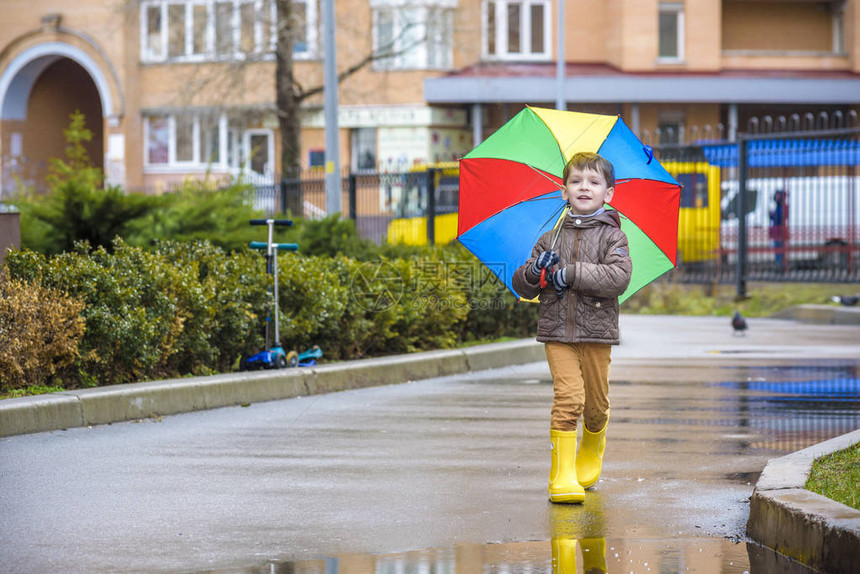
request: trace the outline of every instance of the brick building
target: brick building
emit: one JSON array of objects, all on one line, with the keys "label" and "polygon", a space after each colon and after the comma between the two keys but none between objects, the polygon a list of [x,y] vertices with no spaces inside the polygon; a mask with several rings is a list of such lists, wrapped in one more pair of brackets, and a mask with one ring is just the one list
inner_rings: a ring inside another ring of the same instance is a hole
[{"label": "brick building", "polygon": [[[342,82],[339,92],[340,159],[344,167],[394,169],[420,162],[456,159],[527,104],[553,106],[561,96],[570,109],[623,115],[629,125],[646,138],[689,139],[692,126],[722,124],[728,137],[752,116],[828,111],[831,117],[858,111],[860,100],[860,0],[683,0],[565,0],[563,79],[557,69],[557,4],[551,0],[339,0],[336,4],[338,67],[343,71],[382,46],[394,46],[393,56],[376,60]],[[82,110],[94,135],[89,154],[113,182],[129,189],[164,190],[184,179],[245,174],[265,180],[280,172],[275,95],[275,0],[4,0],[0,5],[0,190],[5,198],[21,183],[42,188],[48,158],[63,156],[63,131],[73,110]],[[305,88],[322,84],[321,5],[315,0],[291,0],[298,33],[294,48],[295,76]],[[321,93],[303,102],[302,163],[307,168],[321,165],[325,146]]]}]

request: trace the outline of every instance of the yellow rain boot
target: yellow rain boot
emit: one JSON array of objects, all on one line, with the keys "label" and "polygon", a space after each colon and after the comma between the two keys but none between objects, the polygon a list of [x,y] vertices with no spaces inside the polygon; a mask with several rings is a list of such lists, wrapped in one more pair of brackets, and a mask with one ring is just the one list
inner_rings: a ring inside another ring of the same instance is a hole
[{"label": "yellow rain boot", "polygon": [[606,545],[605,538],[584,538],[579,541],[583,560],[583,574],[606,574],[607,570],[605,555],[606,553]]},{"label": "yellow rain boot", "polygon": [[548,489],[550,501],[554,503],[582,503],[586,497],[584,489],[577,480],[576,469],[576,431],[562,431],[551,429],[552,453],[551,461],[550,480]]},{"label": "yellow rain boot", "polygon": [[596,484],[601,474],[602,462],[606,441],[605,437],[608,424],[608,419],[602,430],[595,433],[590,432],[583,423],[582,428],[582,437],[578,453],[576,459],[576,475],[580,485],[584,488],[589,488]]},{"label": "yellow rain boot", "polygon": [[576,561],[576,550],[577,540],[569,537],[553,537],[551,541],[552,545],[552,562],[553,574],[577,574]]}]

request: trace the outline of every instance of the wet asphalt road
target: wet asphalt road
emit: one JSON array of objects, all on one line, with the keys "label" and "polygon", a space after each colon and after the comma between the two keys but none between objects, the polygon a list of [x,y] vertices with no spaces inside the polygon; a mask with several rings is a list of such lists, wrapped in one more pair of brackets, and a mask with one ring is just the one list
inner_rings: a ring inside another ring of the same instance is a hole
[{"label": "wet asphalt road", "polygon": [[545,500],[549,459],[548,418],[553,393],[545,363],[409,383],[132,422],[0,439],[0,572],[154,572],[177,571],[290,572],[504,572],[553,570],[553,545],[569,571],[571,554],[557,549],[579,541],[578,569],[592,565],[587,558],[603,554],[608,572],[742,572],[755,569],[760,551],[743,543],[750,493],[767,460],[860,427],[860,328],[810,326],[785,321],[751,320],[747,337],[732,337],[727,319],[628,316],[622,319],[623,344],[615,351],[611,379],[612,409],[603,477],[582,506],[554,506]]}]

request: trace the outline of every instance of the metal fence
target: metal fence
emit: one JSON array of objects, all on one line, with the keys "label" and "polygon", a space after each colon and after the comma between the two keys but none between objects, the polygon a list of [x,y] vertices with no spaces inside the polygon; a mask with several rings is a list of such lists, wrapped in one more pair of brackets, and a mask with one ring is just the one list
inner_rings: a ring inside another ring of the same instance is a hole
[{"label": "metal fence", "polygon": [[[683,187],[679,219],[678,268],[669,276],[675,281],[693,283],[736,283],[739,296],[746,293],[746,281],[860,282],[860,127],[826,129],[812,125],[812,129],[740,133],[734,142],[704,139],[690,144],[655,146],[655,155]],[[344,174],[341,187],[343,214],[355,220],[360,235],[376,242],[405,241],[410,243],[447,242],[456,235],[456,215],[459,190],[456,163],[442,169],[420,169],[397,173],[364,172]],[[256,187],[256,206],[271,213],[291,213],[313,218],[325,216],[325,184],[323,172]]]},{"label": "metal fence", "polygon": [[697,283],[716,282],[738,284],[738,295],[744,295],[747,281],[857,282],[860,277],[860,128],[740,134],[736,142],[706,142],[695,145],[658,147],[654,152],[683,186],[679,224],[679,267],[674,276],[681,281]]},{"label": "metal fence", "polygon": [[[354,220],[360,236],[376,242],[405,240],[410,243],[437,243],[436,230],[438,226],[433,223],[437,215],[451,214],[457,211],[458,193],[457,176],[453,167],[446,170],[436,168],[418,169],[407,172],[369,172],[345,173],[341,181],[342,215]],[[305,173],[299,178],[283,179],[276,183],[255,186],[255,207],[269,214],[289,214],[312,218],[326,217],[326,193],[324,173]],[[452,239],[449,235],[444,241]]]}]

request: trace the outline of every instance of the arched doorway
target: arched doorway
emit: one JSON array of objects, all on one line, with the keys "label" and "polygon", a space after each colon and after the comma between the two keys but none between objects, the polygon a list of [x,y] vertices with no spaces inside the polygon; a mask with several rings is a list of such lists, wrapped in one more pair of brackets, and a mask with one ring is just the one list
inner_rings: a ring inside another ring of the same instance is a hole
[{"label": "arched doorway", "polygon": [[[85,145],[93,166],[102,167],[104,143],[101,99],[92,78],[80,65],[68,58],[55,58],[53,62],[47,64],[33,83],[26,104],[26,118],[3,120],[3,166],[9,166],[11,179],[15,179],[39,192],[46,190],[45,180],[50,158],[65,158],[65,141],[63,130],[68,127],[71,113],[78,109],[85,117],[87,127],[93,134],[92,140]],[[10,182],[4,176],[4,188],[15,181]]]},{"label": "arched doorway", "polygon": [[3,102],[0,129],[0,149],[2,153],[0,180],[2,196],[6,197],[23,185],[43,193],[47,188],[45,180],[51,158],[65,158],[65,140],[63,132],[69,125],[71,113],[78,110],[86,117],[86,127],[93,133],[93,139],[85,145],[91,162],[95,167],[103,167],[104,145],[103,103],[98,86],[86,69],[73,59],[57,55],[42,55],[29,61],[16,72],[4,94],[0,94]]}]

